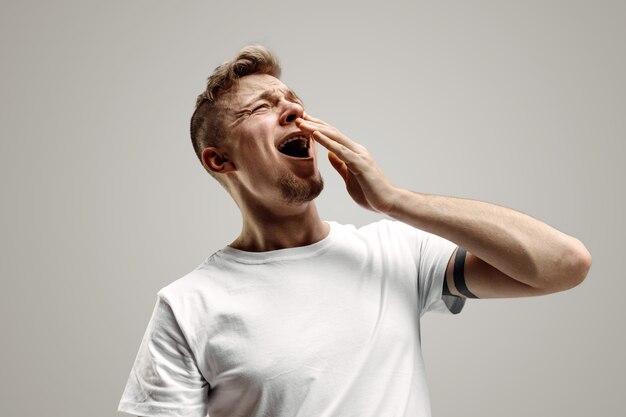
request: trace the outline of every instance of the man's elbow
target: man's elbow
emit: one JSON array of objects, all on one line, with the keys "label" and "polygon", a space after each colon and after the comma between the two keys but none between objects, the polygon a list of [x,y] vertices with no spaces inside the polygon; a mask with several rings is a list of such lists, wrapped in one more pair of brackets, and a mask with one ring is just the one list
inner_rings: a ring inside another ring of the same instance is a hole
[{"label": "man's elbow", "polygon": [[592,265],[592,256],[580,240],[573,238],[568,253],[565,257],[563,267],[558,280],[557,291],[564,291],[575,287],[579,285],[585,280]]}]

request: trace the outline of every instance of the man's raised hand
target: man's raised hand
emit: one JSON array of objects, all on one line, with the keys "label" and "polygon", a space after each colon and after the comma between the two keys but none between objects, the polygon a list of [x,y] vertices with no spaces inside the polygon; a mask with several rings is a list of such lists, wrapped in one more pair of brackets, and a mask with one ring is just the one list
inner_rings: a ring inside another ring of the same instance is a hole
[{"label": "man's raised hand", "polygon": [[302,131],[311,135],[314,139],[328,150],[328,158],[331,164],[344,180],[348,192],[355,202],[366,209],[386,213],[391,209],[397,189],[385,176],[365,147],[355,142],[342,133],[338,129],[323,121],[305,114],[302,118],[297,118],[296,123]]}]

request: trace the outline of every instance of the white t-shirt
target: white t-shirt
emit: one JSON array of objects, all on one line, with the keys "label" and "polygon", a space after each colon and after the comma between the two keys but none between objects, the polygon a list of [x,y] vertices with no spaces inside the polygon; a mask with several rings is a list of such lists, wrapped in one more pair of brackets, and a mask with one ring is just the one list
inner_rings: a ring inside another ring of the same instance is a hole
[{"label": "white t-shirt", "polygon": [[382,220],[360,228],[331,222],[328,237],[312,245],[257,253],[241,251],[227,246],[215,253],[193,271],[160,290],[155,308],[117,410],[141,416],[188,417],[258,416],[285,417],[349,417],[430,417],[430,407],[420,343],[420,316],[427,311],[460,313],[466,299],[442,295],[443,278],[447,263],[456,246],[452,242],[396,221]]}]

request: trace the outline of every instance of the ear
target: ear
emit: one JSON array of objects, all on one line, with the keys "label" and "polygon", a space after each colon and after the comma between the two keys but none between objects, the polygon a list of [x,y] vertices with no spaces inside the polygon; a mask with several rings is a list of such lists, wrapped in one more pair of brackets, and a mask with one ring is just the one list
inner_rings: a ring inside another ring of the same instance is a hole
[{"label": "ear", "polygon": [[235,171],[236,169],[233,163],[229,160],[228,156],[217,148],[213,147],[208,147],[203,150],[202,155],[202,163],[205,168],[209,171],[217,173],[225,173]]}]

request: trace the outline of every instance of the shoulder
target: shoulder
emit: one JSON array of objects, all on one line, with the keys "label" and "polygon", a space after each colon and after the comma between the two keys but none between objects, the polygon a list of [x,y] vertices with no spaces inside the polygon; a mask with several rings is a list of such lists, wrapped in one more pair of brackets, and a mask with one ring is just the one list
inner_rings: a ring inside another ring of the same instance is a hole
[{"label": "shoulder", "polygon": [[226,271],[222,270],[219,263],[219,259],[213,254],[199,266],[163,287],[158,291],[157,296],[162,299],[176,311],[184,306],[193,306],[202,305],[208,297],[219,297],[224,291],[224,275]]},{"label": "shoulder", "polygon": [[367,238],[375,238],[380,240],[397,242],[399,240],[414,243],[428,237],[428,233],[399,221],[385,218],[360,227],[357,232]]},{"label": "shoulder", "polygon": [[337,231],[352,234],[369,235],[376,234],[394,227],[396,223],[401,223],[392,219],[382,218],[384,219],[377,220],[361,226],[356,226],[352,224],[343,224],[338,222],[332,221],[327,221],[332,226],[334,231]]},{"label": "shoulder", "polygon": [[378,242],[386,240],[390,237],[391,234],[396,233],[394,223],[399,223],[388,219],[382,219],[360,226],[356,226],[352,224],[342,224],[335,222],[330,222],[333,232],[341,241],[346,242],[346,241],[356,243],[357,241],[366,242]]},{"label": "shoulder", "polygon": [[343,246],[348,247],[353,251],[361,249],[370,254],[378,254],[385,255],[385,258],[396,259],[399,257],[403,259],[409,254],[417,252],[424,237],[423,232],[401,222],[392,219],[384,218],[365,225],[357,227],[350,225],[343,225],[343,233],[337,233],[343,235],[341,241]]}]

